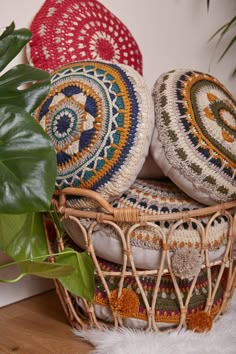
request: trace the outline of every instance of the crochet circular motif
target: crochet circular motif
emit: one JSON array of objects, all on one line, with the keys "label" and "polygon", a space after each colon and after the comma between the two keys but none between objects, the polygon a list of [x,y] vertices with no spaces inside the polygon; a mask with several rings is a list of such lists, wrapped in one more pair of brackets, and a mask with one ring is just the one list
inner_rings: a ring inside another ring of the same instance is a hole
[{"label": "crochet circular motif", "polygon": [[133,182],[142,166],[142,154],[144,159],[147,152],[150,139],[147,138],[153,122],[149,111],[150,101],[143,84],[143,80],[140,75],[131,68],[96,61],[84,61],[61,67],[51,75],[51,88],[49,94],[35,113],[35,117],[40,123],[53,142],[57,155],[57,172],[56,191],[68,187],[80,187],[98,191],[107,199],[118,195]]},{"label": "crochet circular motif", "polygon": [[43,5],[34,18],[31,24],[30,29],[33,35],[28,48],[28,57],[34,66],[50,71],[58,67],[75,61],[87,59],[100,60],[104,60],[126,64],[131,66],[142,75],[142,56],[135,40],[126,26],[103,5],[100,2],[92,0],[88,1],[64,0],[59,0],[55,1],[47,0]]},{"label": "crochet circular motif", "polygon": [[[234,99],[222,84],[215,78],[206,74],[194,71],[177,70],[172,72],[166,73],[159,78],[154,86],[153,93],[156,117],[156,128],[159,133],[159,137],[166,157],[171,166],[173,167],[196,187],[216,202],[226,201],[236,198],[236,176],[235,172],[236,164],[236,104]],[[193,198],[196,196],[190,194]],[[173,180],[175,183],[180,184]]]}]

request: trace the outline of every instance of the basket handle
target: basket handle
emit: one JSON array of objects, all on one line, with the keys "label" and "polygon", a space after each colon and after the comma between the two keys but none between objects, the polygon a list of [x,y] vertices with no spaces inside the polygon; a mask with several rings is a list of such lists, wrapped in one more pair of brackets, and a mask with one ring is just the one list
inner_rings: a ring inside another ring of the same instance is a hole
[{"label": "basket handle", "polygon": [[67,187],[60,191],[59,198],[59,207],[64,207],[66,203],[66,196],[69,195],[78,196],[83,197],[90,198],[96,201],[108,212],[112,214],[113,214],[113,207],[97,192],[81,188]]},{"label": "basket handle", "polygon": [[[100,206],[104,208],[106,212],[110,214],[113,220],[117,222],[134,222],[139,223],[137,222],[146,223],[146,215],[143,215],[139,209],[135,208],[114,208],[97,192],[80,188],[68,187],[60,191],[57,208],[61,212],[64,208],[64,213],[67,208],[66,205],[66,196],[68,195],[79,196],[83,197],[90,198],[98,202]],[[96,213],[89,212],[91,215],[94,214],[96,218],[102,219],[109,219],[109,214],[100,213],[94,212]],[[76,214],[78,210],[74,210],[74,214]],[[70,213],[72,213],[73,209],[70,209]]]}]

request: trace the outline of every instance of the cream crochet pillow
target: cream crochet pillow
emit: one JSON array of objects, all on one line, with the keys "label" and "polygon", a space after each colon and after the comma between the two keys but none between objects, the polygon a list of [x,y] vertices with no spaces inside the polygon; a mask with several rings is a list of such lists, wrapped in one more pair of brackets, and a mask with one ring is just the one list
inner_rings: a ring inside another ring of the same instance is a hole
[{"label": "cream crochet pillow", "polygon": [[[192,199],[178,188],[174,183],[169,180],[156,180],[154,181],[137,179],[132,185],[121,197],[116,199],[112,204],[114,208],[135,208],[149,215],[156,215],[183,212],[187,212],[196,209],[203,208],[204,206]],[[155,269],[159,267],[162,253],[163,235],[168,235],[175,222],[165,220],[167,221],[157,221],[151,224],[141,225],[134,229],[130,234],[130,244],[136,266],[141,269]],[[110,225],[102,223],[97,223],[92,234],[93,245],[96,255],[116,263],[123,263],[123,259],[122,242],[115,228]],[[210,260],[214,261],[220,258],[225,250],[225,246],[229,229],[229,224],[226,216],[223,215],[216,218],[210,224],[210,217],[206,216],[198,218],[204,228],[209,224],[206,236]],[[202,245],[201,235],[202,231],[195,222],[185,222],[175,229],[170,239],[170,251],[172,252],[178,249],[186,248],[191,251],[196,251],[200,252]],[[66,218],[63,222],[67,234],[84,250],[86,241],[83,236],[80,228],[77,223],[73,220]],[[132,224],[119,222],[118,225],[127,237],[126,233]],[[88,229],[94,221],[80,218],[80,222]]]},{"label": "cream crochet pillow", "polygon": [[204,204],[209,205],[236,199],[236,106],[234,98],[216,78],[200,72],[189,70],[175,70],[161,75],[156,82],[153,89],[153,97],[155,109],[155,126],[151,144],[151,151],[152,157],[165,174],[180,188],[194,199]]}]

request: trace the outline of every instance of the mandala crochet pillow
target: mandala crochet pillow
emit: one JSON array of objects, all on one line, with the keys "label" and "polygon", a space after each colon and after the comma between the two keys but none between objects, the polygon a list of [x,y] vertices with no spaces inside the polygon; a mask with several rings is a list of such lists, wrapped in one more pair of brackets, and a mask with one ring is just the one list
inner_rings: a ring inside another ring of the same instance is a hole
[{"label": "mandala crochet pillow", "polygon": [[[95,282],[96,288],[93,303],[96,317],[107,322],[112,322],[113,318],[112,311],[118,311],[125,326],[141,328],[147,326],[147,308],[136,280],[132,275],[125,277],[121,296],[117,300],[120,277],[107,274],[105,278],[110,294],[109,299],[103,283],[98,275],[95,276]],[[155,304],[155,320],[161,328],[171,323],[173,325],[179,323],[181,316],[180,306],[178,301],[174,284],[169,273],[162,276]],[[195,285],[195,289],[193,292],[188,305],[187,321],[191,319],[192,314],[197,314],[204,311],[209,290],[209,282],[207,276],[207,269],[205,268],[200,272]],[[150,307],[155,291],[156,277],[151,275],[142,275],[139,279]],[[213,317],[219,312],[222,304],[224,292],[223,278],[217,289],[210,315]],[[118,274],[122,272],[122,267],[114,263],[98,259],[98,263],[101,270],[108,273],[111,272]],[[182,295],[183,301],[185,304],[192,282],[184,279],[177,278],[177,283]],[[212,287],[214,287],[219,273],[219,267],[215,266],[211,268],[211,275]],[[87,312],[82,299],[76,296],[76,303]],[[129,273],[132,274],[132,268]]]},{"label": "mandala crochet pillow", "polygon": [[[154,117],[150,95],[142,77],[132,68],[123,64],[119,65],[101,61],[81,61],[58,68],[51,76],[51,88],[48,95],[36,111],[35,116],[51,139],[54,145],[57,155],[57,169],[56,192],[67,187],[79,187],[97,191],[107,200],[111,200],[123,193],[133,183],[141,169],[148,153],[154,122]],[[82,199],[74,199],[69,203],[73,206],[86,207],[90,204]]]},{"label": "mandala crochet pillow", "polygon": [[[137,179],[129,189],[119,198],[111,204],[116,208],[136,208],[149,215],[156,215],[189,211],[203,207],[203,205],[193,200],[179,189],[175,184],[169,180],[165,181],[157,180],[154,181]],[[129,237],[134,260],[137,268],[144,269],[156,269],[160,266],[163,235],[168,235],[175,221],[159,221],[154,223],[137,227],[131,233]],[[94,228],[92,235],[93,245],[96,255],[113,262],[123,264],[123,251],[121,239],[114,227],[103,223],[98,223]],[[210,260],[214,261],[220,258],[225,250],[225,246],[229,231],[228,218],[223,215],[210,222],[210,217],[205,216],[198,219],[204,228],[210,223],[206,237]],[[186,247],[193,252],[200,252],[201,246],[201,230],[196,223],[189,223],[185,222],[175,229],[170,239],[170,248],[172,253],[178,249],[182,249]],[[65,219],[63,224],[67,233],[73,240],[76,244],[85,249],[86,241],[83,236],[79,225],[75,220]],[[126,236],[128,229],[131,225],[127,223],[117,223]],[[88,229],[93,221],[85,219],[80,219],[80,223]]]},{"label": "mandala crochet pillow", "polygon": [[35,66],[48,71],[54,70],[59,66],[67,64],[75,61],[91,59],[96,60],[104,60],[121,63],[131,66],[142,75],[142,56],[137,43],[128,28],[100,2],[95,0],[46,0],[32,21],[30,28],[32,32],[32,38],[27,48],[27,55],[29,62]]},{"label": "mandala crochet pillow", "polygon": [[155,83],[153,90],[153,97],[155,109],[155,126],[151,146],[152,157],[165,174],[186,193],[203,204],[210,205],[235,199],[236,193],[236,104],[234,99],[224,86],[214,77],[200,72],[188,70],[176,70],[162,74]]}]

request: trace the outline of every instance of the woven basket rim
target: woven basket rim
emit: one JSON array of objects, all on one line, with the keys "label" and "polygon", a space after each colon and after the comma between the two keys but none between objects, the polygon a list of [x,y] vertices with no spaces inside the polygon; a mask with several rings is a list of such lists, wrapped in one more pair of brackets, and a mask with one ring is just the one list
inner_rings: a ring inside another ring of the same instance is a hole
[{"label": "woven basket rim", "polygon": [[[236,207],[236,200],[220,203],[213,206],[208,206],[194,210],[175,213],[149,215],[136,208],[115,208],[97,192],[81,188],[68,187],[68,188],[62,189],[56,197],[59,199],[54,198],[53,202],[60,214],[69,214],[72,216],[89,218],[104,221],[112,221],[119,222],[119,221],[140,223],[167,220],[177,220],[184,219],[184,221],[188,221],[192,218],[214,214],[218,212],[223,214],[227,211]],[[97,202],[105,211],[105,212],[80,209],[71,208],[66,206],[66,201],[68,196],[72,196],[89,198]]]}]

